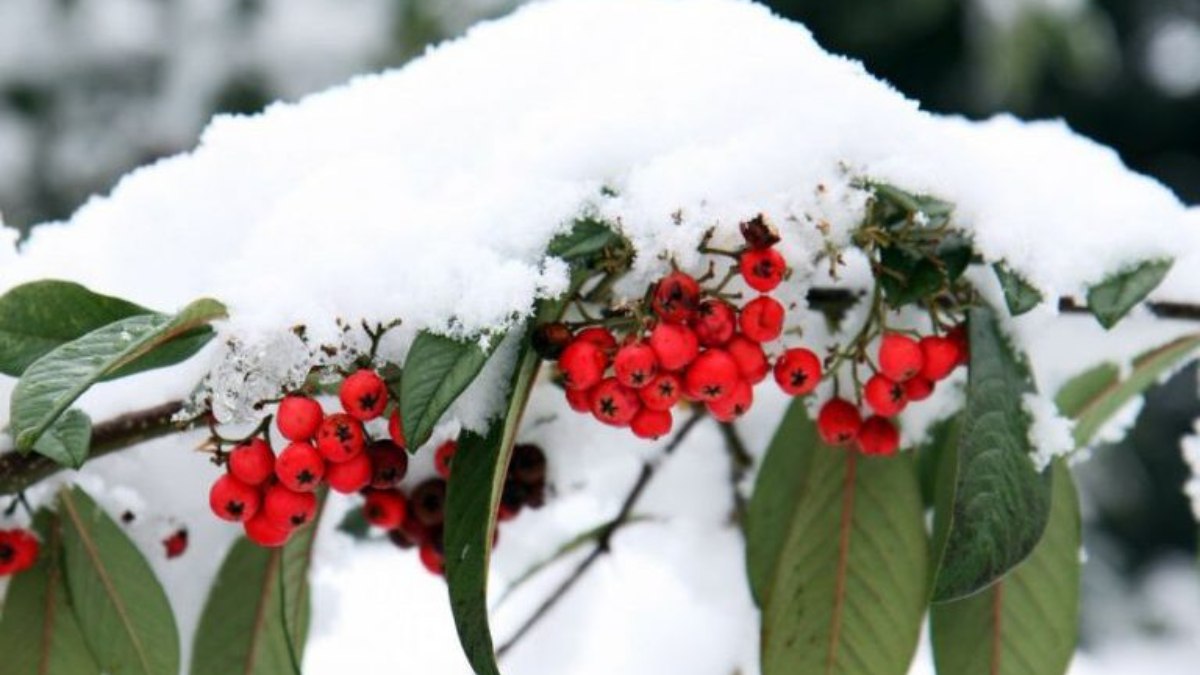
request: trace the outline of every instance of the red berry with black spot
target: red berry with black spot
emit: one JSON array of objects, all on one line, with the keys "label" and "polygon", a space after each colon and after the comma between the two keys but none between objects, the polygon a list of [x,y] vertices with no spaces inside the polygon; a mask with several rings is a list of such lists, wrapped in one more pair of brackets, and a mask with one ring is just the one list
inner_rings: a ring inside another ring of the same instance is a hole
[{"label": "red berry with black spot", "polygon": [[621,385],[615,378],[610,377],[605,379],[595,387],[592,396],[592,413],[597,419],[606,424],[619,427],[628,426],[641,407],[641,403],[637,391]]},{"label": "red berry with black spot", "polygon": [[921,401],[927,399],[933,392],[935,388],[935,383],[919,375],[911,378],[903,383],[906,398],[910,401]]},{"label": "red berry with black spot", "polygon": [[651,302],[652,309],[662,320],[673,323],[686,323],[695,311],[700,299],[700,288],[698,283],[692,276],[677,271],[671,273],[659,280],[654,289]]},{"label": "red berry with black spot", "polygon": [[383,413],[388,401],[387,387],[383,379],[374,370],[360,369],[345,379],[339,391],[339,397],[343,408],[345,412],[362,421],[368,421],[380,417]]},{"label": "red berry with black spot", "polygon": [[275,456],[267,442],[260,438],[254,438],[237,445],[229,454],[228,463],[229,472],[240,481],[248,485],[260,485],[274,474]]},{"label": "red berry with black spot", "polygon": [[786,263],[780,253],[772,247],[761,249],[751,249],[742,253],[740,257],[739,266],[742,277],[749,286],[760,292],[768,292],[776,288],[781,282],[786,271]]},{"label": "red berry with black spot", "polygon": [[165,538],[161,542],[164,547],[164,552],[168,560],[177,558],[181,556],[186,552],[189,541],[189,535],[187,529],[178,529]]},{"label": "red berry with black spot", "polygon": [[741,378],[755,385],[765,379],[771,368],[761,344],[750,339],[740,334],[735,334],[725,346],[725,350],[731,355],[737,364]]},{"label": "red berry with black spot", "polygon": [[868,406],[878,415],[884,417],[892,417],[901,412],[907,405],[907,396],[903,385],[881,374],[874,374],[866,383],[864,389],[864,399]]},{"label": "red berry with black spot", "polygon": [[591,409],[591,405],[592,389],[566,389],[565,392],[566,399],[572,410],[581,413],[590,413]]},{"label": "red berry with black spot", "polygon": [[363,452],[348,461],[337,463],[331,463],[327,465],[325,479],[333,490],[342,494],[353,494],[370,485],[372,478],[372,466],[371,461],[367,453]]},{"label": "red berry with black spot", "polygon": [[646,343],[639,341],[625,345],[618,350],[614,360],[613,367],[616,378],[622,385],[635,389],[639,389],[647,384],[658,372],[658,359],[653,349]]},{"label": "red berry with black spot", "polygon": [[423,482],[414,489],[409,499],[408,508],[408,514],[413,517],[427,527],[438,527],[445,521],[446,480],[432,479]]},{"label": "red berry with black spot", "polygon": [[880,371],[889,378],[898,382],[903,382],[920,373],[923,363],[922,352],[918,342],[910,337],[897,333],[888,333],[883,336],[878,353],[878,360]]},{"label": "red berry with black spot", "polygon": [[818,432],[826,444],[837,446],[847,445],[856,439],[862,423],[862,419],[858,410],[852,403],[840,398],[833,398],[824,404],[819,412],[817,420]]},{"label": "red berry with black spot", "polygon": [[406,475],[408,464],[408,456],[404,450],[390,441],[376,441],[367,448],[366,452],[371,464],[371,487],[378,490],[391,489],[398,485]]},{"label": "red berry with black spot", "polygon": [[265,513],[261,513],[244,523],[244,528],[246,535],[250,540],[263,547],[274,548],[285,545],[292,534],[292,529],[283,524],[278,523],[267,517]]},{"label": "red berry with black spot", "polygon": [[700,303],[690,323],[701,345],[708,346],[721,346],[726,344],[734,334],[737,323],[736,311],[725,301],[714,298],[709,298]]},{"label": "red berry with black spot", "polygon": [[661,437],[669,433],[673,424],[673,416],[669,410],[655,410],[647,408],[643,408],[635,415],[630,424],[631,429],[638,438],[653,440]]},{"label": "red berry with black spot", "polygon": [[649,342],[657,357],[661,369],[669,371],[678,371],[689,365],[698,356],[700,347],[698,338],[693,330],[686,325],[661,322],[650,333]]},{"label": "red berry with black spot", "polygon": [[607,363],[607,358],[601,348],[592,342],[585,340],[576,339],[564,351],[558,362],[559,368],[562,374],[565,387],[569,389],[589,389],[597,384],[603,378]]},{"label": "red berry with black spot", "polygon": [[389,418],[388,429],[389,435],[393,442],[402,448],[407,448],[407,443],[404,432],[400,410],[395,410]]},{"label": "red berry with black spot", "polygon": [[449,478],[453,459],[457,452],[458,446],[456,440],[448,440],[439,445],[435,452],[434,465],[437,474],[443,478]]},{"label": "red berry with black spot", "polygon": [[296,492],[288,489],[282,485],[276,484],[268,487],[264,493],[263,502],[263,512],[270,521],[281,527],[291,529],[297,528],[310,522],[315,514],[317,502],[315,495],[310,492]]},{"label": "red berry with black spot", "polygon": [[721,399],[706,403],[707,409],[714,418],[722,422],[732,422],[749,410],[753,403],[753,390],[750,384],[744,380],[739,380],[729,395]]},{"label": "red berry with black spot", "polygon": [[316,489],[325,474],[325,461],[315,448],[307,443],[295,442],[288,446],[281,452],[276,461],[275,472],[280,482],[289,489],[299,492],[310,492]]},{"label": "red berry with black spot", "polygon": [[260,494],[258,489],[241,481],[231,475],[227,474],[220,477],[211,487],[209,496],[210,508],[217,517],[232,522],[244,522],[250,519],[260,510]]},{"label": "red berry with black spot", "polygon": [[737,363],[725,350],[713,348],[706,351],[699,355],[688,368],[685,374],[684,389],[686,396],[697,401],[715,401],[729,395],[740,379]]},{"label": "red berry with black spot", "polygon": [[315,435],[323,417],[323,411],[319,403],[309,397],[298,395],[287,395],[280,403],[275,420],[280,433],[290,441],[307,441]]},{"label": "red berry with black spot", "polygon": [[334,463],[347,461],[362,453],[365,445],[365,436],[361,422],[351,415],[343,413],[337,413],[328,416],[323,420],[318,431],[316,448],[324,459]]},{"label": "red berry with black spot", "polygon": [[444,576],[445,571],[443,554],[434,548],[432,544],[423,544],[419,549],[419,559],[423,566],[431,573],[440,576]]},{"label": "red berry with black spot", "polygon": [[806,395],[812,392],[819,384],[822,374],[822,366],[819,358],[813,351],[803,348],[793,348],[788,350],[777,359],[774,368],[774,376],[777,383],[784,392],[792,396]]},{"label": "red berry with black spot", "polygon": [[372,490],[367,493],[364,506],[364,515],[367,521],[373,525],[385,529],[393,529],[399,527],[404,522],[407,508],[405,497],[401,493],[390,490]]},{"label": "red berry with black spot", "polygon": [[617,342],[616,338],[610,330],[602,326],[591,326],[581,330],[574,336],[574,341],[580,341],[589,342],[597,346],[604,353],[607,358],[617,349]]},{"label": "red berry with black spot", "polygon": [[30,531],[22,529],[0,530],[0,577],[22,573],[35,564],[40,552],[40,542]]},{"label": "red berry with black spot", "polygon": [[925,336],[919,342],[923,363],[918,375],[933,382],[939,381],[947,377],[959,365],[962,360],[959,343],[947,337],[935,336]]},{"label": "red berry with black spot", "polygon": [[662,411],[670,410],[680,399],[682,395],[682,384],[678,376],[672,373],[660,373],[646,386],[640,389],[638,393],[644,407],[651,410]]},{"label": "red berry with black spot", "polygon": [[885,456],[894,454],[899,446],[899,433],[892,421],[880,416],[871,416],[863,422],[858,434],[857,443],[861,453],[868,455],[881,455]]},{"label": "red berry with black spot", "polygon": [[744,306],[741,312],[739,323],[741,331],[746,337],[759,343],[768,342],[777,338],[781,335],[786,312],[782,304],[768,296],[759,296]]}]

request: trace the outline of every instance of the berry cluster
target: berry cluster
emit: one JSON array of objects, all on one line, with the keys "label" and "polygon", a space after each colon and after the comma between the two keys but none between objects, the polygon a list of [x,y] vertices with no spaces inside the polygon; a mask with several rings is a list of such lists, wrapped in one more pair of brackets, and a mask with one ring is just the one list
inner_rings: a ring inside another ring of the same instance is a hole
[{"label": "berry cluster", "polygon": [[33,533],[24,529],[14,529],[10,530],[0,530],[0,577],[18,574],[32,567],[36,561],[40,550],[40,543]]}]

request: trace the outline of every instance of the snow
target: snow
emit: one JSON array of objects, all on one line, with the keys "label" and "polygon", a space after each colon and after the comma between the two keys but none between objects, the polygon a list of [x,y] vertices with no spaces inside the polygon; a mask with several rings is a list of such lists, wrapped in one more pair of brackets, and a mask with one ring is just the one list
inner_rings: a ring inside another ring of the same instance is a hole
[{"label": "snow", "polygon": [[1074,422],[1060,415],[1053,402],[1046,397],[1027,393],[1023,400],[1024,409],[1030,416],[1029,439],[1034,449],[1033,461],[1039,471],[1045,469],[1055,457],[1065,456],[1076,449],[1073,433]]}]

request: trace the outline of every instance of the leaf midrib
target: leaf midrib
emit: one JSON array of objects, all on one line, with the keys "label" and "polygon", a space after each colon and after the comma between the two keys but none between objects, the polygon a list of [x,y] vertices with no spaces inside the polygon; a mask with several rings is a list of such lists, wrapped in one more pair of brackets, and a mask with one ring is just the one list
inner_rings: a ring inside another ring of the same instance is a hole
[{"label": "leaf midrib", "polygon": [[[40,646],[39,662],[38,669],[39,675],[49,675],[50,647],[54,631],[55,603],[57,588],[60,578],[59,568],[53,559],[48,558],[46,562],[48,569],[47,583],[45,599],[45,610],[43,614],[42,638]],[[49,539],[47,548],[52,552],[58,551],[61,535],[58,522],[55,518],[49,529]]]},{"label": "leaf midrib", "polygon": [[826,674],[834,673],[840,651],[841,628],[845,601],[845,588],[848,569],[849,550],[854,511],[856,466],[856,453],[852,450],[846,453],[845,470],[843,482],[842,509],[839,531],[839,554],[836,573],[834,604],[829,641]]},{"label": "leaf midrib", "polygon": [[[259,645],[264,631],[264,626],[266,619],[266,609],[274,577],[279,571],[279,558],[281,554],[281,548],[273,548],[270,552],[266,572],[256,606],[254,623],[243,671],[244,675],[252,675],[257,662]],[[282,629],[287,630],[285,625]]]}]

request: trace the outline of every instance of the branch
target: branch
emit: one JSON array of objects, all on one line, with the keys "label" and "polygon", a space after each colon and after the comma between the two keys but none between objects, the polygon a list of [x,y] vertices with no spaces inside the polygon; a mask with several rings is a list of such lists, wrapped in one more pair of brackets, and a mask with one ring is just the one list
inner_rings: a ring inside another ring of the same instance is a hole
[{"label": "branch", "polygon": [[726,442],[726,448],[730,457],[730,468],[729,481],[734,506],[731,516],[731,521],[741,529],[745,525],[746,499],[739,488],[747,472],[753,464],[753,459],[733,424],[729,422],[721,422],[719,427]]}]

